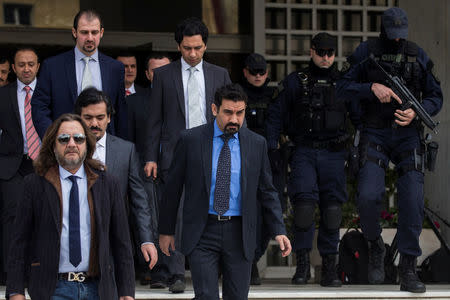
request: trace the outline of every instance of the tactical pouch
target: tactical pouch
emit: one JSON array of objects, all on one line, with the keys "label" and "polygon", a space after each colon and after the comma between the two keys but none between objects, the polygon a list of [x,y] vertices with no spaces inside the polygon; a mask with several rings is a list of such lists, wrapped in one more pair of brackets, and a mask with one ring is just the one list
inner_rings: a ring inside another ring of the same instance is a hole
[{"label": "tactical pouch", "polygon": [[426,170],[427,168],[430,172],[434,172],[436,161],[437,160],[438,148],[439,146],[437,142],[433,141],[426,144]]}]

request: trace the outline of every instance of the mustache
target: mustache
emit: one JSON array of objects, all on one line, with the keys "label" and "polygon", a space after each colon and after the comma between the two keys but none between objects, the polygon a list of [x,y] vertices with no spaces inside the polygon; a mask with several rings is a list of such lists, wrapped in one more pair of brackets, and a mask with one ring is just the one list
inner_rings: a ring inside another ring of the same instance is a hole
[{"label": "mustache", "polygon": [[79,149],[73,148],[69,148],[64,151],[64,155],[70,153],[75,153],[79,154],[81,153],[77,150]]},{"label": "mustache", "polygon": [[90,126],[90,130],[94,130],[101,131],[101,128],[94,126],[92,126],[91,128]]}]

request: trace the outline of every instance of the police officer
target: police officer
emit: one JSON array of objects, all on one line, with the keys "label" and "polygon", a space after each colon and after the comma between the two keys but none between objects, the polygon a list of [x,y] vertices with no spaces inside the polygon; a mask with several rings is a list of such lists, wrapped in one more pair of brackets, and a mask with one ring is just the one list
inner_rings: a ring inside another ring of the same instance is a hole
[{"label": "police officer", "polygon": [[336,267],[336,258],[341,218],[341,206],[347,199],[346,189],[345,162],[347,155],[346,144],[347,136],[345,126],[347,111],[346,103],[336,97],[335,84],[339,74],[335,62],[336,38],[323,31],[312,38],[310,53],[311,58],[308,68],[289,74],[280,85],[280,93],[277,101],[270,107],[267,124],[267,134],[269,153],[277,148],[278,136],[285,126],[289,136],[296,146],[290,163],[291,167],[288,190],[294,210],[295,235],[293,248],[296,252],[297,264],[296,272],[292,280],[292,284],[306,284],[310,276],[310,261],[309,257],[315,230],[315,208],[317,204],[320,211],[320,224],[317,244],[322,260],[321,278],[320,285],[325,286],[340,287],[342,282],[337,278]]},{"label": "police officer", "polygon": [[[248,100],[246,112],[246,122],[249,129],[265,137],[265,124],[267,116],[267,111],[269,106],[272,102],[276,89],[267,85],[270,81],[268,75],[267,62],[263,56],[256,53],[251,53],[245,60],[241,85],[248,96]],[[252,265],[251,280],[250,285],[261,285],[257,263],[266,250],[272,234],[266,230],[265,225],[258,221],[257,240],[257,244],[254,261]],[[276,158],[272,158],[271,161],[274,185],[279,191],[280,200],[284,199],[283,193],[286,180],[287,164],[282,161],[280,154]],[[284,211],[285,205],[282,201],[282,207]]]},{"label": "police officer", "polygon": [[382,74],[372,62],[366,59],[371,53],[383,68],[392,75],[401,76],[405,81],[406,86],[417,99],[421,100],[424,109],[431,115],[437,114],[442,106],[442,94],[439,82],[432,72],[433,64],[424,51],[413,42],[406,40],[408,32],[408,22],[406,13],[396,6],[385,11],[382,16],[380,38],[363,42],[348,59],[351,66],[338,85],[338,95],[356,98],[361,103],[363,124],[361,166],[359,173],[357,206],[359,211],[362,229],[369,245],[368,281],[374,285],[384,282],[384,265],[385,247],[380,234],[382,230],[379,223],[382,202],[385,191],[385,171],[390,160],[394,163],[398,174],[397,187],[399,212],[397,234],[400,261],[399,265],[400,289],[412,292],[425,292],[425,286],[419,279],[416,273],[416,257],[421,255],[419,240],[423,220],[424,198],[423,186],[424,178],[423,169],[424,163],[421,142],[422,126],[416,118],[416,114],[412,109],[400,110],[398,105],[402,100],[384,82]]}]

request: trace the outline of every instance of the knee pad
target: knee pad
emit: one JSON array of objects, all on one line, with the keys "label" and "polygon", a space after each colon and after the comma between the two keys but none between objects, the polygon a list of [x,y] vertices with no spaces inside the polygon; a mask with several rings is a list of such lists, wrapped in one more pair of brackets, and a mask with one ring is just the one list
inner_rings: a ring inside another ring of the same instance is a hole
[{"label": "knee pad", "polygon": [[298,229],[302,231],[307,231],[313,223],[314,222],[315,208],[315,204],[312,202],[304,202],[298,201],[294,206],[294,221],[297,228]]},{"label": "knee pad", "polygon": [[332,204],[327,206],[323,209],[322,216],[322,223],[325,227],[327,230],[332,231],[339,229],[340,227],[342,217],[342,213],[341,204],[335,203]]}]

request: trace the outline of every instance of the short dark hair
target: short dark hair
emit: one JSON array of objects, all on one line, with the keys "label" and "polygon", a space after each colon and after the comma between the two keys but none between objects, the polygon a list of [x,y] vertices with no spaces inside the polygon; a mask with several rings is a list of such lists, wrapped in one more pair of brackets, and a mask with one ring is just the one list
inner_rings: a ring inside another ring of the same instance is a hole
[{"label": "short dark hair", "polygon": [[13,57],[13,63],[15,63],[15,58],[18,52],[25,51],[30,51],[34,53],[37,57],[37,61],[38,63],[40,62],[38,53],[37,52],[34,48],[26,46],[22,47],[20,47],[15,50]]},{"label": "short dark hair", "polygon": [[86,107],[90,105],[97,104],[104,102],[106,104],[107,112],[108,116],[112,116],[114,114],[114,110],[111,104],[109,97],[104,93],[100,91],[93,87],[89,87],[91,88],[87,88],[81,92],[76,101],[74,108],[74,114],[81,115],[82,108]]},{"label": "short dark hair", "polygon": [[238,84],[233,83],[226,85],[216,90],[214,99],[214,103],[217,107],[218,109],[221,105],[223,99],[231,100],[235,102],[242,101],[243,101],[247,104],[248,99],[247,95],[243,89],[239,84]]},{"label": "short dark hair", "polygon": [[184,36],[188,36],[201,35],[202,39],[206,46],[208,38],[208,29],[204,23],[199,19],[195,17],[191,17],[184,20],[177,25],[175,32],[175,39],[178,44],[181,44],[182,40],[183,40]]},{"label": "short dark hair", "polygon": [[93,9],[83,9],[78,12],[74,18],[73,28],[76,30],[77,30],[79,19],[85,14],[88,19],[89,20],[94,19],[98,19],[100,23],[100,29],[104,27],[101,15],[95,10]]},{"label": "short dark hair", "polygon": [[0,57],[0,64],[5,64],[6,62],[10,63],[9,59],[5,56],[4,57]]},{"label": "short dark hair", "polygon": [[148,70],[149,62],[152,59],[162,59],[166,58],[169,59],[170,62],[171,60],[168,54],[164,52],[160,52],[160,53],[153,52],[146,57],[145,62],[145,69]]}]

